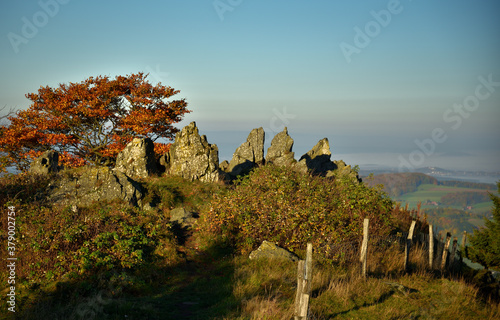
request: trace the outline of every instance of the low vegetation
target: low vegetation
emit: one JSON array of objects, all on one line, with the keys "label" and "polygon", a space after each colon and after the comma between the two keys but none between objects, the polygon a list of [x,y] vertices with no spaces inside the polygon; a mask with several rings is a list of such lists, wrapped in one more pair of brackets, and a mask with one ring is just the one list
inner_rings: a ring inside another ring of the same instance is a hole
[{"label": "low vegetation", "polygon": [[[7,207],[14,206],[16,211],[16,254],[18,261],[16,272],[16,317],[25,319],[290,319],[293,315],[296,284],[296,263],[278,260],[249,260],[247,253],[265,240],[276,242],[302,256],[306,242],[313,242],[315,262],[310,311],[313,319],[418,318],[494,319],[500,316],[499,302],[472,282],[473,277],[461,272],[450,274],[427,270],[424,249],[413,250],[410,259],[410,274],[402,273],[404,252],[400,244],[391,241],[393,235],[406,230],[416,213],[397,206],[386,194],[375,188],[301,174],[279,167],[263,166],[231,185],[187,181],[177,177],[159,177],[147,179],[144,184],[148,191],[147,199],[156,205],[154,210],[145,211],[119,203],[98,203],[86,208],[56,207],[45,200],[44,191],[54,177],[33,176],[28,174],[8,175],[0,179],[1,237],[5,245],[7,237]],[[345,255],[356,250],[364,217],[369,217],[374,239],[384,244],[369,250],[368,279],[361,279],[357,254]],[[170,211],[179,205],[199,214],[199,218],[192,228],[170,223]],[[3,263],[0,280],[3,298],[8,293],[7,270]],[[0,300],[0,316],[14,318],[14,314],[7,311],[6,298]],[[417,229],[425,230],[427,223],[420,218]],[[1,257],[7,257],[7,248],[3,244],[0,250]],[[341,249],[343,244],[354,244],[348,249]]]}]

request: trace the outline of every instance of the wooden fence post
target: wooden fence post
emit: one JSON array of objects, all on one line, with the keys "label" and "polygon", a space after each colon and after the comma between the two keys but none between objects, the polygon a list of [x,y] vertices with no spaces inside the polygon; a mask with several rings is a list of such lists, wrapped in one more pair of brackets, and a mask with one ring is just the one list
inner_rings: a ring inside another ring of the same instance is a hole
[{"label": "wooden fence post", "polygon": [[409,268],[409,255],[411,244],[412,244],[413,234],[416,222],[417,221],[413,220],[410,227],[408,236],[406,240],[405,252],[405,256],[404,267],[406,272],[408,272]]},{"label": "wooden fence post", "polygon": [[294,320],[307,320],[308,316],[308,312],[309,300],[311,291],[312,277],[312,243],[307,244],[306,260],[300,260],[298,263],[297,288],[296,296],[295,301],[295,311]]},{"label": "wooden fence post", "polygon": [[362,274],[366,279],[367,263],[367,251],[369,232],[369,219],[364,219],[363,228],[363,240],[362,244],[360,257],[360,261],[362,264]]},{"label": "wooden fence post", "polygon": [[448,269],[449,267],[449,269],[453,268],[455,259],[455,255],[457,250],[457,241],[458,243],[457,237],[454,237],[452,249],[449,261]]},{"label": "wooden fence post", "polygon": [[296,320],[300,320],[301,306],[301,301],[304,289],[304,269],[305,261],[301,259],[298,263],[297,280],[297,288],[295,302],[295,314],[294,319]]},{"label": "wooden fence post", "polygon": [[460,262],[463,262],[463,257],[465,256],[466,244],[467,237],[467,233],[465,230],[463,233],[462,240],[459,252],[459,256]]},{"label": "wooden fence post", "polygon": [[429,266],[432,271],[434,260],[434,241],[433,226],[431,225],[429,225]]},{"label": "wooden fence post", "polygon": [[306,268],[305,279],[307,282],[307,288],[306,292],[309,296],[310,295],[312,282],[312,271],[313,267],[312,250],[312,243],[308,243],[307,245],[306,258]]},{"label": "wooden fence post", "polygon": [[452,235],[448,232],[446,236],[446,242],[445,242],[442,256],[441,265],[441,269],[444,270],[446,265],[446,261],[448,253],[448,249],[450,244],[451,236]]}]

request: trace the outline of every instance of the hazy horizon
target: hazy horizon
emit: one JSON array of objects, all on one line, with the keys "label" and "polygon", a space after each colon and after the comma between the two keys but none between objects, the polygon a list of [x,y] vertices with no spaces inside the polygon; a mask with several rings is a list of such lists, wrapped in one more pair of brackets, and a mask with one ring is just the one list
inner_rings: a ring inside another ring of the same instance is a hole
[{"label": "hazy horizon", "polygon": [[221,160],[228,159],[253,128],[266,128],[266,149],[274,135],[286,126],[295,143],[294,150],[297,159],[325,136],[329,139],[333,159],[341,159],[352,165],[364,166],[370,164],[410,168],[433,166],[460,170],[500,172],[500,3],[494,0],[468,1],[401,1],[391,0],[360,3],[349,1],[230,1],[226,0],[186,2],[174,1],[98,1],[43,0],[21,2],[5,1],[0,4],[0,26],[3,36],[0,46],[0,107],[24,109],[30,105],[24,94],[35,92],[42,86],[56,86],[60,83],[79,82],[91,76],[106,75],[112,77],[140,72],[149,73],[149,81],[170,86],[181,91],[173,98],[186,98],[190,112],[176,127],[180,128],[195,120],[201,132],[219,147]]}]

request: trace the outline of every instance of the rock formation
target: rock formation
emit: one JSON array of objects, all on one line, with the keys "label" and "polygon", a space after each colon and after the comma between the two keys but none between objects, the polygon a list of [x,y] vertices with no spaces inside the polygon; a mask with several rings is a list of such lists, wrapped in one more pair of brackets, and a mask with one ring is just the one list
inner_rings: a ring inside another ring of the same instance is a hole
[{"label": "rock formation", "polygon": [[285,259],[293,261],[297,261],[299,260],[298,256],[292,253],[285,249],[281,248],[275,244],[268,241],[264,241],[259,248],[251,252],[249,256],[250,259],[271,258]]},{"label": "rock formation", "polygon": [[30,167],[30,172],[37,174],[47,174],[59,171],[58,162],[59,155],[57,151],[50,150],[45,152],[39,157],[33,161]]},{"label": "rock formation", "polygon": [[[356,183],[361,181],[356,171],[342,161],[332,161],[328,138],[321,140],[297,162],[292,151],[293,141],[286,128],[274,137],[268,150],[266,159],[264,159],[264,130],[260,128],[252,130],[247,139],[235,152],[230,163],[226,161],[222,162],[219,167],[217,145],[207,143],[206,135],[200,136],[196,123],[192,122],[181,130],[176,136],[175,142],[167,153],[159,159],[159,164],[155,164],[154,145],[150,139],[135,139],[118,155],[115,168],[101,167],[86,167],[74,170],[63,171],[50,187],[47,193],[49,198],[57,204],[68,205],[89,206],[92,202],[121,200],[143,208],[150,208],[150,204],[144,202],[145,191],[140,183],[133,178],[144,178],[158,171],[158,167],[164,167],[166,174],[178,175],[190,180],[198,179],[207,182],[214,182],[228,177],[230,178],[249,173],[253,167],[267,163],[287,166],[305,173],[310,172],[317,175],[350,180]],[[54,151],[47,151],[31,165],[30,171],[39,174],[46,174],[58,171],[58,153]],[[191,217],[179,211],[184,216],[174,216],[173,220],[191,221]]]},{"label": "rock formation", "polygon": [[309,170],[314,174],[322,176],[329,176],[329,171],[335,170],[335,164],[330,160],[331,154],[328,139],[324,138],[317,143],[313,148],[301,157],[296,165],[297,169],[305,173]]},{"label": "rock formation", "polygon": [[145,193],[141,185],[120,171],[106,167],[83,167],[85,168],[70,171],[63,173],[60,178],[50,186],[52,190],[48,198],[58,204],[65,205],[69,205],[74,204],[80,206],[88,206],[94,202],[121,200],[133,205],[148,209],[149,204],[143,203]]},{"label": "rock formation", "polygon": [[344,161],[338,160],[330,161],[331,155],[328,139],[324,138],[317,143],[311,150],[302,156],[296,166],[297,169],[303,172],[307,172],[309,170],[314,174],[326,177],[346,178],[355,183],[361,182],[361,180],[356,172],[348,165],[346,165]]},{"label": "rock formation", "polygon": [[135,138],[118,154],[115,167],[118,170],[133,178],[146,178],[151,175],[157,173],[157,169],[154,150],[154,145],[151,139],[147,138],[139,139],[141,138]]},{"label": "rock formation", "polygon": [[266,163],[270,163],[281,166],[286,165],[291,165],[297,161],[294,158],[294,152],[292,152],[294,141],[288,134],[287,127],[285,127],[283,131],[275,135],[275,136],[271,142],[271,146],[268,148],[266,156]]},{"label": "rock formation", "polygon": [[232,177],[247,174],[256,166],[264,164],[264,147],[265,133],[262,127],[251,131],[246,141],[241,146],[237,148],[226,170]]},{"label": "rock formation", "polygon": [[362,182],[362,179],[361,179],[356,171],[352,169],[350,165],[346,165],[346,163],[342,160],[335,160],[333,161],[336,167],[334,171],[329,173],[329,176],[333,176],[336,178],[345,178],[354,182]]},{"label": "rock formation", "polygon": [[218,149],[216,145],[208,143],[205,135],[200,136],[195,122],[192,122],[185,127],[176,135],[175,142],[171,146],[167,156],[163,157],[163,162],[167,174],[177,175],[190,180],[200,180],[206,182],[211,182],[218,181],[220,177],[218,165],[219,161],[218,156]]}]

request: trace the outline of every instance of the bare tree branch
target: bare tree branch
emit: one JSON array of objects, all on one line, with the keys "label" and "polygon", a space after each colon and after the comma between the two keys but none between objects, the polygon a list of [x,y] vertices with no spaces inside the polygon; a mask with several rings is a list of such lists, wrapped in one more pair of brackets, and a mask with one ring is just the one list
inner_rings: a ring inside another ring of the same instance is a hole
[{"label": "bare tree branch", "polygon": [[[12,107],[10,107],[8,112],[4,115],[1,115],[0,118],[0,124],[1,126],[1,121],[8,118],[10,116],[11,116],[15,114],[15,109]],[[0,107],[0,114],[2,114],[7,107],[7,105],[4,105],[6,106]]]}]

